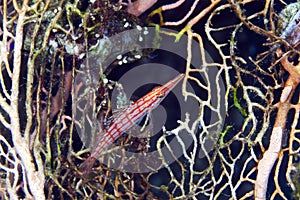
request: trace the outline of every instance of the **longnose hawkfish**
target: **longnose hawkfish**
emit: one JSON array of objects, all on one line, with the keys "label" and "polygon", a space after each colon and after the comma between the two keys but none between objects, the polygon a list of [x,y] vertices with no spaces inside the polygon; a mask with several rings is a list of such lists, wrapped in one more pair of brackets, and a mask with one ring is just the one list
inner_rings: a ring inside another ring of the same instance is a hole
[{"label": "longnose hawkfish", "polygon": [[121,136],[121,134],[127,131],[140,121],[144,116],[148,114],[159,105],[168,94],[181,80],[184,76],[184,74],[179,74],[179,75],[165,84],[161,86],[156,87],[151,91],[135,102],[127,107],[112,123],[107,130],[103,137],[96,143],[97,145],[92,151],[90,156],[80,165],[79,170],[83,175],[87,175],[90,171],[96,160],[108,146],[112,144],[117,138]]}]

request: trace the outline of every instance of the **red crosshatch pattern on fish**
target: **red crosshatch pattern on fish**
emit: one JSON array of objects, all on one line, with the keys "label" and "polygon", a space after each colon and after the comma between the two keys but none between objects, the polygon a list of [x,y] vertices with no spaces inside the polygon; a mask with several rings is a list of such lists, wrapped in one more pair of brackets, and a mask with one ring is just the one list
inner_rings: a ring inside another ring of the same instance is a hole
[{"label": "red crosshatch pattern on fish", "polygon": [[86,174],[90,171],[92,167],[96,160],[108,146],[112,144],[117,138],[121,136],[121,134],[129,130],[133,126],[137,123],[147,114],[158,106],[168,94],[182,79],[186,75],[180,74],[165,84],[161,86],[155,88],[144,96],[131,105],[130,105],[117,117],[113,123],[108,129],[106,134],[99,140],[98,144],[92,151],[91,155],[80,165],[79,169],[81,173]]}]

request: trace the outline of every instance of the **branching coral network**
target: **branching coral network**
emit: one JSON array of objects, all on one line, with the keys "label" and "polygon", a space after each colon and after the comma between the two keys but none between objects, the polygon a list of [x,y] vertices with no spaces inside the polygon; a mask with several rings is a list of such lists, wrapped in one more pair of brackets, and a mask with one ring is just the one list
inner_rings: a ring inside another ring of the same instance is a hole
[{"label": "branching coral network", "polygon": [[[80,199],[84,198],[99,199],[141,199],[145,198],[164,199],[296,199],[300,196],[299,173],[300,128],[299,117],[300,109],[299,84],[300,80],[299,39],[300,2],[288,2],[273,0],[260,1],[248,0],[241,1],[231,0],[192,1],[178,0],[168,4],[158,0],[116,1],[103,0],[79,1],[62,1],[42,0],[34,1],[2,0],[0,4],[0,61],[1,65],[0,78],[0,199]],[[181,88],[183,99],[197,102],[197,116],[193,117],[190,113],[184,113],[185,118],[177,121],[177,126],[169,130],[165,127],[154,143],[152,138],[135,139],[129,132],[115,141],[116,145],[103,154],[95,163],[88,176],[82,177],[78,167],[88,158],[93,146],[86,147],[81,141],[79,127],[92,144],[104,133],[107,125],[120,115],[112,113],[111,90],[118,87],[122,96],[121,86],[108,78],[111,69],[122,68],[122,64],[136,61],[143,57],[149,57],[149,51],[140,50],[135,38],[142,42],[141,29],[145,34],[149,31],[142,28],[143,23],[156,28],[157,48],[160,36],[171,37],[176,45],[186,36],[187,42],[182,48],[186,53],[184,72],[185,76]],[[124,45],[136,48],[124,56],[116,54],[115,61],[109,66],[99,64],[97,73],[93,72],[92,60],[100,63],[123,48],[112,43],[108,38],[130,29],[138,29],[137,35],[128,37]],[[143,162],[137,162],[137,157],[127,152],[128,148],[137,152],[148,153],[149,149],[157,149],[158,154]],[[146,173],[137,173],[122,171],[125,162],[135,171],[143,167],[153,169]],[[207,95],[200,96],[188,87],[190,83]],[[207,113],[215,117],[213,122],[207,123]],[[201,60],[201,66],[192,66],[194,59]],[[217,72],[213,76],[208,72],[214,68]],[[98,120],[97,127],[93,124],[93,118]],[[173,146],[171,140],[177,141]],[[146,22],[140,21],[144,17]]]}]

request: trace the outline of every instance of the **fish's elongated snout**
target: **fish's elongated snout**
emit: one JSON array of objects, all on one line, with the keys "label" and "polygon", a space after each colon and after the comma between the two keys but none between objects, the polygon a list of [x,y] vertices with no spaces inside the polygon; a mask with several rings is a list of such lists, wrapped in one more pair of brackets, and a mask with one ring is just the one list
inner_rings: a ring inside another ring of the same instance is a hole
[{"label": "fish's elongated snout", "polygon": [[165,92],[165,96],[166,95],[181,81],[184,77],[186,75],[182,73],[180,74],[173,79],[166,83],[165,85],[161,86],[163,91]]}]

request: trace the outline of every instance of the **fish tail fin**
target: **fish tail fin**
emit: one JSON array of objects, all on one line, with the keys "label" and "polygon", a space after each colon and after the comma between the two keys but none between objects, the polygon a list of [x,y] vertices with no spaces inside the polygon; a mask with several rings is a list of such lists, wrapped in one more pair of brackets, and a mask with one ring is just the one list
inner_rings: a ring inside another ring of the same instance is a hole
[{"label": "fish tail fin", "polygon": [[89,174],[96,160],[96,158],[95,158],[91,156],[89,157],[79,166],[79,170],[84,177]]}]

